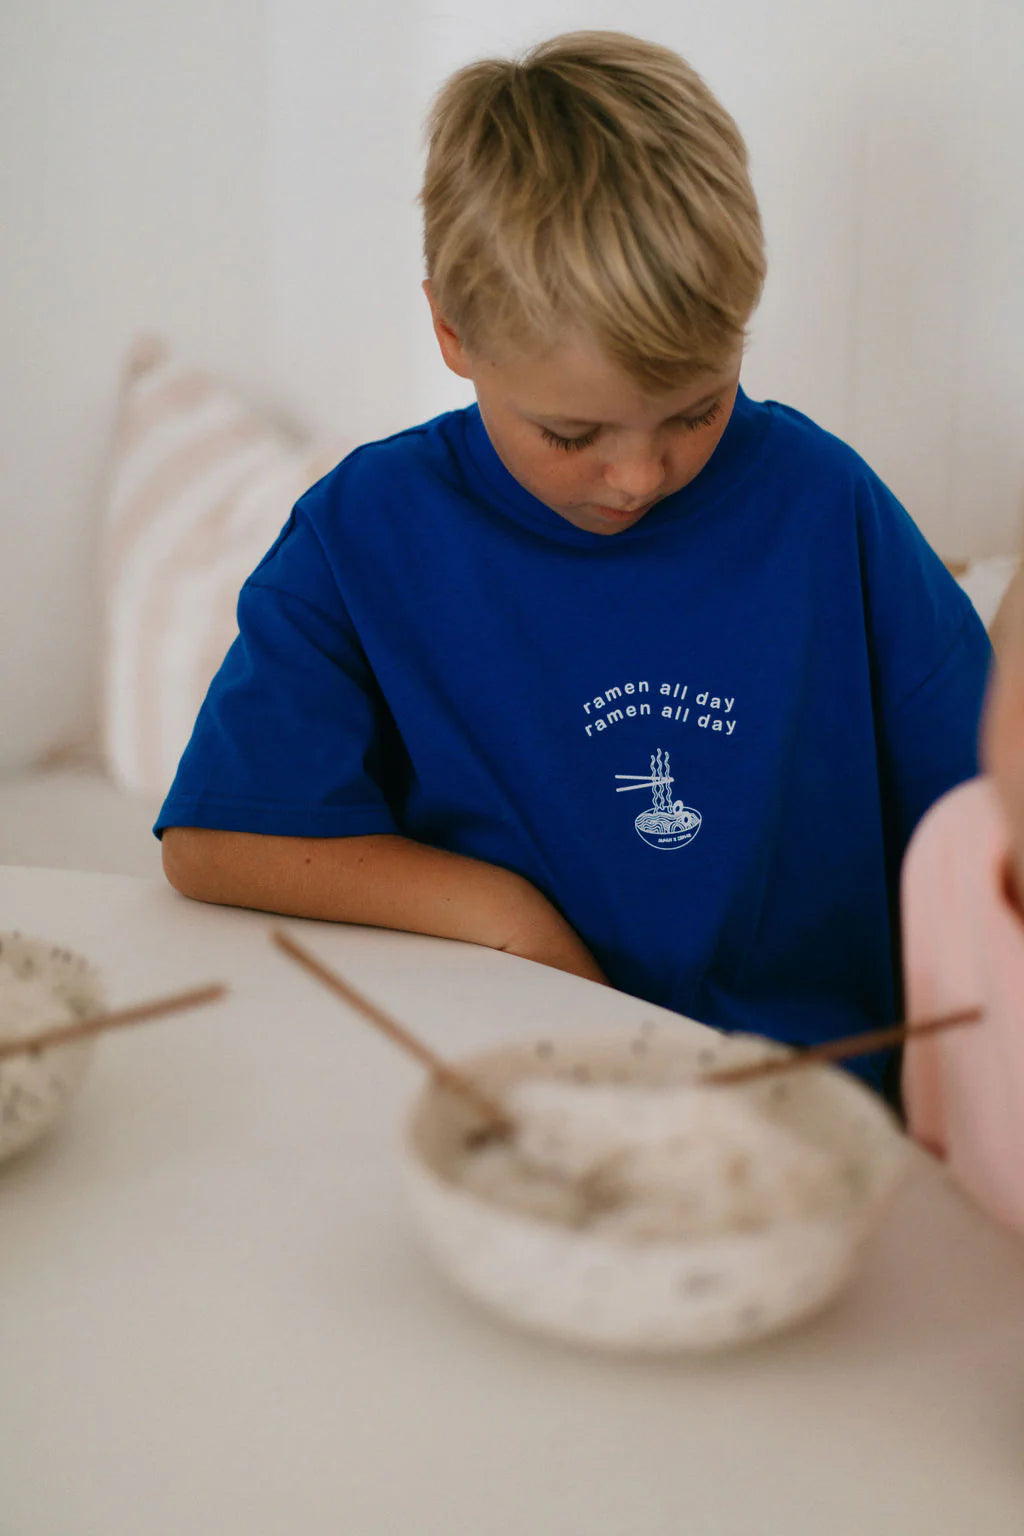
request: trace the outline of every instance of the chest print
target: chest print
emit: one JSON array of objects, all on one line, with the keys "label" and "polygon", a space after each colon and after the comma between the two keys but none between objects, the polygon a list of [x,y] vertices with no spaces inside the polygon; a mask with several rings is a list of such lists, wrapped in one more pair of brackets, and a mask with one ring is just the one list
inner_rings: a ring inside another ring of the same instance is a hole
[{"label": "chest print", "polygon": [[734,713],[736,697],[713,693],[711,687],[693,691],[688,683],[665,681],[653,684],[647,679],[635,679],[607,687],[582,703],[583,729],[588,737],[594,739],[614,726],[656,716],[681,727],[709,732],[727,739],[732,737],[737,723]]},{"label": "chest print", "polygon": [[669,753],[660,749],[650,757],[650,775],[616,774],[615,779],[635,781],[616,785],[616,794],[637,790],[650,790],[652,797],[652,806],[635,816],[634,826],[641,839],[650,846],[664,850],[680,848],[693,841],[702,826],[702,813],[678,800],[672,801],[671,789],[674,779],[670,771]]}]

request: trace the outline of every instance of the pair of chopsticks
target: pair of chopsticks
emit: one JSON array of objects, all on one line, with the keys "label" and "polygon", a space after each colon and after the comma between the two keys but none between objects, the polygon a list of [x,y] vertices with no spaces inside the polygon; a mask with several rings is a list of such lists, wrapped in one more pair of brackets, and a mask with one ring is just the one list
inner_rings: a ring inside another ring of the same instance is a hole
[{"label": "pair of chopsticks", "polygon": [[[469,1078],[358,991],[280,928],[271,932],[272,941],[302,967],[427,1068],[438,1081],[460,1095],[483,1117],[488,1134],[506,1136],[513,1128],[505,1110]],[[698,1079],[698,1084],[714,1086],[744,1083],[824,1063],[847,1059],[981,1020],[984,1011],[975,1006],[925,1021],[913,1022],[837,1039],[795,1052],[791,1055],[709,1073]]]}]

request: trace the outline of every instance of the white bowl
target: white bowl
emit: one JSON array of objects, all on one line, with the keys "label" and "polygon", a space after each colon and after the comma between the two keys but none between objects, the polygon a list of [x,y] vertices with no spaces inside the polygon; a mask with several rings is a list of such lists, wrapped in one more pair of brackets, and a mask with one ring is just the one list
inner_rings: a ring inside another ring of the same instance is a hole
[{"label": "white bowl", "polygon": [[[777,1120],[841,1160],[849,1193],[839,1211],[701,1239],[632,1243],[534,1218],[487,1201],[455,1182],[473,1113],[449,1091],[429,1081],[412,1107],[406,1129],[402,1166],[413,1216],[430,1254],[454,1284],[503,1318],[543,1334],[586,1345],[644,1351],[703,1350],[750,1341],[788,1326],[823,1307],[854,1275],[861,1247],[882,1213],[903,1169],[907,1143],[892,1112],[869,1088],[842,1070],[815,1066],[733,1090],[749,1094]],[[573,1080],[681,1083],[706,1070],[789,1052],[762,1037],[726,1036],[691,1021],[680,1019],[648,1023],[631,1033],[520,1042],[467,1059],[460,1065],[497,1097],[517,1079],[542,1076]]]},{"label": "white bowl", "polygon": [[[85,1040],[50,1048],[34,1054],[22,1054],[0,1061],[0,1159],[13,1155],[37,1140],[57,1123],[79,1089],[94,1050],[94,1041]],[[0,970],[13,970],[17,975],[39,977],[50,987],[56,1006],[55,1017],[38,1021],[40,1029],[59,1022],[64,1004],[76,1018],[99,1011],[105,1006],[105,995],[98,971],[87,959],[53,943],[14,932],[0,932]],[[8,1039],[16,1032],[0,1011],[0,1038]]]}]

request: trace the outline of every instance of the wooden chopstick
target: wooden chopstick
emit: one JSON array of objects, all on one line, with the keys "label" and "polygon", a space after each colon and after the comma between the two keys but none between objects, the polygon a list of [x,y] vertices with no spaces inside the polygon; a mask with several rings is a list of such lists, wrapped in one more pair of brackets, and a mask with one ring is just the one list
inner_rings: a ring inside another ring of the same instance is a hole
[{"label": "wooden chopstick", "polygon": [[737,1067],[718,1070],[699,1078],[700,1085],[738,1084],[822,1063],[849,1059],[877,1050],[956,1027],[980,1021],[983,1016],[983,1009],[976,1007],[947,1014],[927,1021],[906,1023],[852,1036],[843,1037],[801,1050],[789,1056]]},{"label": "wooden chopstick", "polygon": [[283,930],[275,929],[270,933],[274,943],[330,990],[346,1002],[395,1043],[425,1066],[437,1081],[463,1097],[486,1120],[488,1133],[498,1137],[511,1133],[511,1122],[502,1107],[471,1080],[442,1058],[429,1046],[356,989]]},{"label": "wooden chopstick", "polygon": [[221,983],[179,993],[127,1008],[89,1016],[69,1024],[52,1027],[32,1035],[0,1040],[0,1061],[26,1053],[34,1054],[54,1046],[64,1045],[120,1027],[148,1021],[168,1014],[193,1008],[222,999],[228,989]]}]

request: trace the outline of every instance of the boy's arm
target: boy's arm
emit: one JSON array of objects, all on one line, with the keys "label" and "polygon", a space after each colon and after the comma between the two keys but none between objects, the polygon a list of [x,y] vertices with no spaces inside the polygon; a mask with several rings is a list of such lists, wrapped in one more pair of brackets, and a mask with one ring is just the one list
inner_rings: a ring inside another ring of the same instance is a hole
[{"label": "boy's arm", "polygon": [[607,980],[578,935],[542,893],[522,877],[506,869],[390,834],[327,838],[301,838],[177,826],[166,828],[162,840],[164,872],[175,890],[194,899],[302,917],[384,927],[467,941],[530,959],[601,983]]}]

